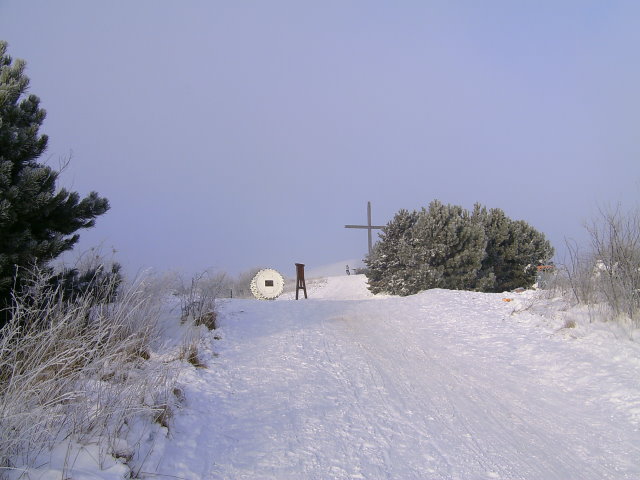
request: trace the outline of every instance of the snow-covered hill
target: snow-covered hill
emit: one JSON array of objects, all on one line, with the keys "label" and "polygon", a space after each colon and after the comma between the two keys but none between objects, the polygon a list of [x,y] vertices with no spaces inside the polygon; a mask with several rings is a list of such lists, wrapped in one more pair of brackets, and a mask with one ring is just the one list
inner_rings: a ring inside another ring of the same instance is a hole
[{"label": "snow-covered hill", "polygon": [[640,347],[609,328],[561,328],[565,319],[547,305],[544,300],[534,304],[531,294],[488,294],[435,290],[404,298],[370,295],[363,275],[330,278],[309,283],[309,300],[294,301],[290,295],[277,301],[225,300],[220,304],[220,329],[210,335],[209,345],[199,353],[209,368],[189,368],[179,379],[186,401],[173,418],[169,436],[154,440],[156,446],[143,465],[150,478],[213,479],[583,479],[640,479]]}]

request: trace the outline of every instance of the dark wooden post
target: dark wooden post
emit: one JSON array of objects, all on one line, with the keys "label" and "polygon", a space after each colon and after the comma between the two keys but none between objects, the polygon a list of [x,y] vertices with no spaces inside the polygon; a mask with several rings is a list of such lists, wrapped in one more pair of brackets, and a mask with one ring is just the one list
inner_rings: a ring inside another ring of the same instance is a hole
[{"label": "dark wooden post", "polygon": [[308,299],[307,295],[306,286],[304,275],[304,264],[297,263],[295,264],[296,268],[297,279],[296,284],[296,300],[298,300],[299,290],[303,289],[304,293],[305,299]]}]

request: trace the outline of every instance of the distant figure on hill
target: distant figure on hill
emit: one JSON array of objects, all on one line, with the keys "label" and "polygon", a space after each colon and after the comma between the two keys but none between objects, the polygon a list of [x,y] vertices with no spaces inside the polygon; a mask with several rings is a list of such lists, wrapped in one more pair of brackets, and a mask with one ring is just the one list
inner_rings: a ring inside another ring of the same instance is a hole
[{"label": "distant figure on hill", "polygon": [[349,275],[350,275],[350,270],[348,265],[346,265],[346,274]]}]

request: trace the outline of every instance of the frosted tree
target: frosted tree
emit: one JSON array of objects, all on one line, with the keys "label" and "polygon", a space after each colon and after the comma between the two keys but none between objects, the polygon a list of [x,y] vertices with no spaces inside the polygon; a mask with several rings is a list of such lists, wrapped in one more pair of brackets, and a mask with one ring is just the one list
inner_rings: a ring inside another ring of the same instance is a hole
[{"label": "frosted tree", "polygon": [[7,43],[0,40],[0,302],[0,310],[8,304],[13,287],[21,285],[21,267],[43,266],[63,252],[72,248],[79,238],[76,232],[80,229],[92,227],[96,217],[105,213],[109,207],[108,201],[93,191],[82,200],[78,193],[55,188],[58,172],[37,161],[46,150],[48,137],[38,133],[46,114],[40,107],[39,97],[28,93],[29,78],[24,74],[25,62],[21,60],[14,61],[7,53]]},{"label": "frosted tree", "polygon": [[472,220],[482,226],[485,233],[486,244],[485,249],[485,255],[483,259],[476,284],[476,289],[482,291],[490,292],[495,290],[501,291],[499,285],[503,282],[505,267],[504,258],[509,242],[511,221],[504,213],[501,209],[489,209],[479,204],[475,204],[472,216]]},{"label": "frosted tree", "polygon": [[401,295],[407,295],[431,288],[467,289],[473,286],[480,268],[484,250],[484,234],[481,226],[471,221],[469,213],[460,207],[449,205],[444,205],[438,201],[433,201],[428,208],[417,212],[400,211],[384,229],[371,257],[366,260],[369,270],[369,288],[373,293],[384,292]]},{"label": "frosted tree", "polygon": [[523,220],[511,221],[510,228],[509,244],[505,251],[503,260],[504,268],[497,282],[498,291],[509,290],[519,287],[527,288],[535,283],[537,272],[537,266],[549,263],[554,254],[554,249],[544,235]]},{"label": "frosted tree", "polygon": [[443,204],[437,200],[419,212],[400,211],[385,228],[372,254],[366,261],[369,268],[369,288],[373,293],[384,292],[406,296],[429,288],[439,288],[490,291],[501,291],[521,287],[528,287],[534,284],[537,265],[547,263],[553,255],[553,249],[544,236],[525,222],[510,220],[501,209],[489,209],[477,204],[472,213],[459,206]]},{"label": "frosted tree", "polygon": [[409,266],[412,262],[413,244],[412,246],[413,234],[412,230],[418,218],[418,213],[414,211],[400,210],[388,224],[382,229],[379,242],[375,244],[372,254],[365,260],[368,270],[368,277],[369,289],[376,294],[383,291],[403,295],[411,293],[406,287],[406,283],[411,280],[411,272]]},{"label": "frosted tree", "polygon": [[536,266],[548,263],[553,256],[554,250],[544,235],[522,220],[516,221],[509,219],[501,209],[487,209],[478,204],[474,206],[473,219],[483,225],[487,241],[486,254],[483,260],[476,288],[482,291],[499,292],[520,287],[526,288],[532,286],[536,278]]},{"label": "frosted tree", "polygon": [[473,289],[484,253],[485,239],[482,227],[471,220],[469,212],[461,207],[453,205],[445,205],[436,200],[430,203],[428,210],[423,208],[413,230],[414,262],[412,267],[415,271],[411,288],[414,293],[428,288]]}]

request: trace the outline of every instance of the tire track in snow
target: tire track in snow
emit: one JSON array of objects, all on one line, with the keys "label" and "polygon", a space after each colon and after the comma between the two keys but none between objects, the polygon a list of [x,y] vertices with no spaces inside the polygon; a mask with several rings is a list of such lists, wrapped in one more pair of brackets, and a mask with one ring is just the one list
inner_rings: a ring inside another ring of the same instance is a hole
[{"label": "tire track in snow", "polygon": [[[416,462],[416,449],[428,442],[428,436],[406,417],[413,413],[407,409],[397,409],[390,398],[390,393],[381,374],[371,363],[370,359],[363,349],[358,349],[351,338],[340,335],[341,329],[338,325],[346,321],[342,318],[338,318],[324,324],[323,331],[326,355],[334,375],[341,380],[344,385],[343,391],[349,393],[351,399],[347,399],[352,406],[353,412],[350,416],[351,438],[344,438],[344,446],[363,444],[363,451],[369,459],[377,458],[376,472],[370,472],[372,464],[368,465],[370,474],[374,473],[376,478],[397,478],[398,464],[403,470],[405,475],[411,475],[407,478],[422,478],[432,472],[430,468],[424,466],[424,462]],[[331,357],[338,352],[341,357],[337,360]]]},{"label": "tire track in snow", "polygon": [[[389,398],[412,400],[414,409],[428,414],[434,421],[420,429],[424,437],[433,436],[441,457],[446,459],[449,467],[443,470],[440,462],[436,471],[443,478],[558,478],[633,478],[634,474],[621,471],[619,466],[628,462],[628,452],[619,452],[610,446],[619,444],[624,432],[616,427],[589,423],[590,414],[599,415],[597,411],[576,410],[571,397],[555,389],[534,384],[535,392],[530,384],[531,380],[523,377],[508,364],[492,363],[495,359],[461,352],[453,356],[450,342],[441,340],[446,336],[446,324],[433,320],[450,317],[456,322],[461,309],[449,313],[439,305],[437,309],[423,308],[419,319],[409,311],[401,312],[403,320],[409,327],[424,326],[423,335],[417,343],[415,332],[410,329],[398,330],[399,324],[380,318],[380,314],[355,315],[343,323],[356,346],[367,353],[370,364],[390,392]],[[397,405],[385,405],[398,411],[407,410],[406,402],[396,401]],[[501,339],[495,339],[494,343],[500,351]],[[425,370],[416,369],[414,365],[425,365]],[[470,310],[471,314],[477,316],[479,311]]]}]

